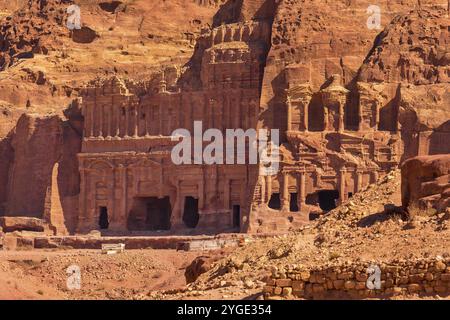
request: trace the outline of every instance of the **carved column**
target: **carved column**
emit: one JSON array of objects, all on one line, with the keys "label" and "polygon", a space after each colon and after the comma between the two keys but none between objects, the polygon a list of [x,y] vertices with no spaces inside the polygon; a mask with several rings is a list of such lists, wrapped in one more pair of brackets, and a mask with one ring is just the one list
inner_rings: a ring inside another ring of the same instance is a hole
[{"label": "carved column", "polygon": [[88,138],[89,132],[89,122],[87,108],[85,104],[83,107],[82,105],[81,112],[84,119],[83,126],[83,137],[84,139]]},{"label": "carved column", "polygon": [[130,115],[129,117],[130,110],[129,103],[125,108],[125,133],[124,137],[126,138],[130,138],[129,133],[129,121]]},{"label": "carved column", "polygon": [[341,204],[347,200],[346,181],[346,173],[347,171],[345,167],[342,167],[340,170],[339,182],[339,186],[340,202]]},{"label": "carved column", "polygon": [[283,173],[282,196],[282,211],[289,211],[289,176],[287,173]]},{"label": "carved column", "polygon": [[111,212],[109,228],[111,230],[117,231],[121,231],[126,230],[126,222],[123,218],[121,214],[123,210],[121,205],[124,200],[124,197],[122,191],[123,187],[123,182],[124,180],[122,174],[122,165],[118,165],[120,166],[113,168],[112,185],[112,191],[111,189],[112,198],[108,200],[108,206],[111,208],[110,212]]},{"label": "carved column", "polygon": [[94,107],[95,109],[95,104],[93,104],[90,108],[90,121],[89,119],[90,128],[89,137],[94,137],[94,126],[95,114]]},{"label": "carved column", "polygon": [[328,112],[328,108],[325,104],[323,107],[324,115],[324,131],[328,131],[329,125]]},{"label": "carved column", "polygon": [[[242,208],[246,202],[247,192],[247,180],[245,179],[244,178],[241,182],[240,198],[239,203]],[[241,218],[242,216],[242,210],[241,212]],[[248,170],[247,168],[247,172],[248,174]]]},{"label": "carved column", "polygon": [[109,141],[112,137],[111,138],[112,127],[112,119],[113,121],[112,112],[113,106],[111,105],[110,104],[107,108],[107,132],[106,137]]},{"label": "carved column", "polygon": [[226,29],[225,25],[221,25],[219,31],[220,42],[218,43],[222,43],[224,42]]},{"label": "carved column", "polygon": [[[362,98],[360,95],[360,100],[358,106],[358,123],[357,130],[359,131],[363,130],[364,125],[363,108],[363,103]],[[369,126],[370,126],[372,119],[370,119]]]},{"label": "carved column", "polygon": [[134,128],[133,137],[136,138],[138,137],[138,133],[139,117],[139,105],[137,104],[135,104],[134,109]]},{"label": "carved column", "polygon": [[94,180],[91,176],[93,170],[82,167],[84,168],[80,168],[80,207],[79,209],[80,215],[79,215],[77,231],[83,233],[91,230],[92,228],[93,214],[95,214],[95,194],[96,190]]},{"label": "carved column", "polygon": [[113,113],[115,120],[115,135],[114,133],[115,138],[119,138],[120,136],[120,134],[121,112],[120,108],[115,107],[115,105],[116,104],[112,103],[113,105]]},{"label": "carved column", "polygon": [[267,191],[266,193],[267,195],[266,197],[263,202],[267,204],[270,200],[272,193],[272,176],[268,175],[266,178],[267,182],[266,180]]},{"label": "carved column", "polygon": [[164,135],[163,120],[163,111],[162,104],[160,101],[159,108],[159,134]]},{"label": "carved column", "polygon": [[148,105],[146,105],[144,110],[145,114],[144,123],[145,137],[149,138],[148,137],[150,136],[149,131],[149,124],[148,124],[150,116],[149,117],[150,111],[150,106]]},{"label": "carved column", "polygon": [[344,119],[344,109],[345,99],[339,99],[339,119],[338,130],[339,132],[343,132],[345,128]]},{"label": "carved column", "polygon": [[378,102],[378,100],[375,105],[375,129],[376,131],[379,126],[380,120],[380,106]]},{"label": "carved column", "polygon": [[176,197],[172,215],[171,220],[171,229],[176,230],[182,229],[184,226],[182,215],[183,214],[183,210],[182,208],[183,204],[181,190],[181,181],[177,179],[176,184]]},{"label": "carved column", "polygon": [[100,109],[99,114],[99,132],[98,137],[102,139],[103,137],[103,122],[104,112],[104,105],[101,105],[99,109]]},{"label": "carved column", "polygon": [[298,191],[299,189],[298,196],[298,205],[299,211],[303,211],[301,210],[305,207],[306,201],[306,174],[305,170],[299,172],[299,182]]},{"label": "carved column", "polygon": [[77,226],[78,232],[82,232],[83,231],[85,219],[87,215],[86,208],[86,187],[87,175],[87,171],[84,167],[80,167],[79,169],[80,175],[80,183],[79,204],[79,215],[78,228]]},{"label": "carved column", "polygon": [[363,175],[363,171],[361,169],[357,168],[356,172],[357,176],[357,185],[356,192],[358,192],[362,190],[362,183],[363,183],[362,179]]},{"label": "carved column", "polygon": [[224,209],[229,209],[230,207],[230,180],[228,179],[226,179],[224,185],[224,205]]},{"label": "carved column", "polygon": [[291,131],[292,129],[292,105],[290,97],[288,95],[287,100],[287,131]]},{"label": "carved column", "polygon": [[121,190],[120,188],[121,193],[120,210],[121,210],[119,216],[123,223],[125,223],[126,222],[128,213],[127,212],[127,200],[128,194],[127,196],[128,188],[127,173],[128,169],[124,166],[119,164],[118,168],[118,172],[120,177],[121,185]]},{"label": "carved column", "polygon": [[239,37],[238,41],[242,41],[243,39],[243,28],[244,27],[240,26],[238,32],[239,30]]},{"label": "carved column", "polygon": [[214,46],[215,42],[215,38],[217,33],[216,29],[212,29],[211,34],[211,47]]},{"label": "carved column", "polygon": [[303,108],[303,119],[304,131],[308,132],[309,122],[308,107],[311,99],[310,95],[309,97],[307,97],[302,100]]}]

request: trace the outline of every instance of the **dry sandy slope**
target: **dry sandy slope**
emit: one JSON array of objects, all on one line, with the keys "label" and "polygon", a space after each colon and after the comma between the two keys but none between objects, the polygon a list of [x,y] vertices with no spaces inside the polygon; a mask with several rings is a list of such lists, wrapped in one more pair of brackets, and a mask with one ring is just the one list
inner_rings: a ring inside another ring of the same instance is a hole
[{"label": "dry sandy slope", "polygon": [[[185,284],[184,275],[185,267],[200,253],[186,252],[177,252],[173,250],[129,250],[124,253],[115,255],[102,255],[99,250],[70,250],[48,251],[42,250],[9,252],[0,250],[0,299],[136,299],[149,298],[149,292],[154,290],[182,288]],[[66,269],[72,265],[78,265],[81,270],[81,290],[67,290],[67,278]]]},{"label": "dry sandy slope", "polygon": [[202,275],[190,288],[195,291],[206,292],[214,288],[227,288],[234,293],[251,286],[261,289],[263,282],[274,267],[283,268],[287,265],[295,264],[309,267],[362,260],[379,261],[390,261],[396,259],[409,259],[417,257],[433,257],[439,255],[446,257],[450,254],[450,235],[448,215],[435,215],[429,216],[424,212],[416,212],[415,224],[411,225],[407,216],[400,211],[400,178],[397,170],[357,195],[349,201],[320,219],[312,225],[296,233],[276,238],[257,241],[237,250],[228,257],[218,261],[210,271]]}]

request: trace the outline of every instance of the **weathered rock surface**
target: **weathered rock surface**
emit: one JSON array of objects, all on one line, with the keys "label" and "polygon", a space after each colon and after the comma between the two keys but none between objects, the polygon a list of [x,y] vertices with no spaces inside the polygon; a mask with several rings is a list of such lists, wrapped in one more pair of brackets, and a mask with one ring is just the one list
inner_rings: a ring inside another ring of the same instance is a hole
[{"label": "weathered rock surface", "polygon": [[[4,198],[4,214],[8,216],[20,217],[22,216],[44,218],[47,205],[51,206],[51,189],[53,180],[53,186],[58,188],[59,200],[63,209],[61,213],[69,230],[73,230],[77,217],[77,208],[79,188],[79,179],[76,155],[80,150],[80,137],[76,130],[76,123],[65,122],[58,115],[42,116],[35,114],[24,114],[19,120],[15,130],[11,135],[10,144],[4,145],[8,152],[4,155],[9,159],[8,169],[9,173],[5,189],[0,189],[0,199]],[[60,164],[57,176],[53,177],[55,163]]]},{"label": "weathered rock surface", "polygon": [[36,218],[26,217],[0,217],[0,226],[3,230],[5,232],[23,231],[27,231],[44,232],[49,227],[44,220]]},{"label": "weathered rock surface", "polygon": [[218,260],[218,257],[202,256],[195,258],[187,268],[186,267],[185,273],[186,283],[191,283],[195,281],[202,274],[210,270],[211,269],[211,265],[213,262]]},{"label": "weathered rock surface", "polygon": [[[105,227],[120,232],[158,228],[189,229],[261,232],[286,231],[297,228],[308,221],[308,215],[329,211],[414,155],[450,153],[447,141],[450,136],[449,113],[448,1],[380,1],[381,28],[367,28],[369,1],[284,0],[202,1],[178,0],[159,2],[150,7],[146,1],[81,4],[83,29],[70,33],[65,26],[65,9],[72,1],[48,1],[28,0],[2,21],[2,72],[0,98],[8,104],[21,106],[29,114],[21,117],[13,131],[16,114],[0,118],[7,126],[0,133],[9,136],[1,142],[0,181],[9,181],[0,187],[0,200],[5,214],[37,216],[62,210],[69,230],[88,231],[98,228],[102,214],[110,215]],[[271,176],[261,176],[255,166],[174,167],[169,160],[171,131],[180,128],[192,129],[193,120],[202,120],[205,128],[280,128],[281,148],[280,172]],[[168,208],[164,223],[149,223],[146,218],[146,204],[141,195],[165,200]],[[198,212],[188,219],[184,215],[186,197],[198,199]],[[68,109],[64,116],[60,113],[79,92],[83,98],[79,110]],[[174,23],[161,23],[170,11]],[[56,198],[60,204],[51,206],[46,200]],[[53,115],[29,115],[45,111]],[[78,90],[79,85],[88,83],[85,89]]]},{"label": "weathered rock surface", "polygon": [[407,208],[426,211],[428,209],[434,209],[437,213],[444,212],[450,208],[450,153],[443,155],[421,156],[410,159],[405,162],[402,167],[402,202],[404,207]]}]

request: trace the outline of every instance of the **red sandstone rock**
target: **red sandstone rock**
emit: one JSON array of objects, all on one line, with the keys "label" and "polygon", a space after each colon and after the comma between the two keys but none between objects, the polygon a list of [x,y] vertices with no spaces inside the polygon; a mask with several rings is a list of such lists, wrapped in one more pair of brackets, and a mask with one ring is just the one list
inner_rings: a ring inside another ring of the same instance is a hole
[{"label": "red sandstone rock", "polygon": [[43,232],[48,229],[48,225],[42,219],[27,217],[0,217],[0,226],[3,230],[5,232],[24,231],[28,231]]},{"label": "red sandstone rock", "polygon": [[[0,188],[0,201],[4,201],[6,214],[45,217],[63,230],[85,232],[101,228],[120,233],[132,231],[212,232],[227,231],[258,232],[288,231],[306,222],[310,213],[326,212],[377,180],[407,158],[417,155],[449,152],[447,140],[449,136],[448,57],[448,28],[445,16],[446,1],[380,1],[383,31],[365,29],[368,1],[353,1],[247,0],[226,2],[219,8],[220,1],[198,1],[194,3],[203,18],[217,10],[210,26],[201,21],[196,28],[197,44],[189,64],[164,66],[161,71],[138,81],[118,77],[97,79],[81,90],[80,111],[77,106],[67,112],[68,122],[57,116],[23,116],[12,135],[0,147],[7,153],[0,169],[0,178],[8,180],[8,188]],[[192,129],[194,120],[202,120],[204,129],[251,128],[276,128],[281,130],[281,171],[271,176],[261,176],[257,165],[174,166],[169,157],[174,142],[169,138],[173,130],[180,128]],[[62,22],[57,9],[49,23],[50,36],[34,32],[28,33],[24,52],[42,50],[41,41],[59,34]],[[13,16],[23,29],[35,20],[20,20],[24,12],[34,13],[63,7],[56,1],[30,1],[28,7]],[[124,28],[131,18],[127,13],[144,5],[140,3],[114,8],[103,5],[95,10],[117,14],[117,28]],[[51,76],[42,71],[22,69],[36,86],[51,85]],[[17,34],[7,31],[2,37],[14,51],[17,46]],[[2,54],[7,66],[17,60],[17,55]],[[101,24],[86,13],[92,31]],[[145,30],[151,22],[143,19],[139,25]],[[91,42],[101,47],[102,36]],[[126,49],[120,49],[124,57],[131,55]],[[86,61],[81,60],[76,67],[82,69]],[[83,32],[81,42],[90,42]],[[57,212],[62,212],[64,218],[57,219]]]},{"label": "red sandstone rock", "polygon": [[450,206],[450,154],[444,155],[421,156],[410,159],[405,162],[402,167],[402,203],[405,208],[413,208],[415,205],[419,210],[434,209],[438,212],[445,212]]},{"label": "red sandstone rock", "polygon": [[186,283],[191,283],[195,281],[202,274],[210,270],[211,268],[212,263],[213,263],[219,259],[219,257],[204,256],[200,256],[200,257],[195,258],[190,265],[186,268],[185,273]]}]

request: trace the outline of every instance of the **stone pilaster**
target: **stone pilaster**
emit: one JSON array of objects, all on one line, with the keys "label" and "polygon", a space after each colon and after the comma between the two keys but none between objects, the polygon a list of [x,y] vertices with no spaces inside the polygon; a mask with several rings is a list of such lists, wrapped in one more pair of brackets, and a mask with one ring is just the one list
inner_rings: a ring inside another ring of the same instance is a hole
[{"label": "stone pilaster", "polygon": [[289,211],[290,206],[289,203],[289,176],[287,173],[283,173],[282,186],[282,211]]},{"label": "stone pilaster", "polygon": [[125,131],[124,138],[130,138],[129,133],[129,126],[130,116],[130,112],[129,103],[125,108]]},{"label": "stone pilaster", "polygon": [[297,204],[300,212],[301,210],[305,208],[306,202],[306,174],[305,170],[299,172],[299,180],[298,193]]},{"label": "stone pilaster", "polygon": [[363,171],[359,168],[358,167],[356,171],[357,179],[356,192],[358,192],[362,190],[363,184],[362,178],[363,176]]},{"label": "stone pilaster", "polygon": [[270,200],[272,193],[272,176],[268,175],[267,177],[266,175],[266,182],[267,190],[266,195],[267,195],[264,200],[264,203],[267,204]]},{"label": "stone pilaster", "polygon": [[139,105],[137,104],[135,104],[133,109],[134,121],[133,133],[133,137],[136,138],[138,137],[138,133],[139,117]]},{"label": "stone pilaster", "polygon": [[291,131],[292,129],[292,105],[290,97],[288,95],[287,100],[286,106],[287,108],[287,131]]},{"label": "stone pilaster", "polygon": [[338,108],[339,114],[339,119],[338,130],[339,132],[343,132],[345,128],[344,119],[344,111],[345,99],[340,98],[339,101],[339,110]]},{"label": "stone pilaster", "polygon": [[223,203],[224,209],[229,209],[230,207],[230,181],[229,179],[225,179],[224,184],[224,196]]},{"label": "stone pilaster", "polygon": [[348,196],[346,188],[346,175],[347,169],[344,167],[343,166],[340,170],[339,181],[339,190],[340,202],[341,204],[347,200]]}]

